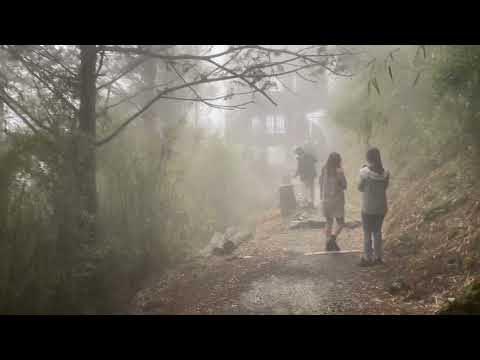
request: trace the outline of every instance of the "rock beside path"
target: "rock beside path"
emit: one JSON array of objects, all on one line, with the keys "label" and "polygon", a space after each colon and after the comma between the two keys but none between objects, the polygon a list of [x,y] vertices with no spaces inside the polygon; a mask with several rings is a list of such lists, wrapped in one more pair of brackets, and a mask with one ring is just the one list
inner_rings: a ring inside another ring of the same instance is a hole
[{"label": "rock beside path", "polygon": [[210,242],[201,252],[201,256],[209,256],[213,255],[220,256],[224,256],[232,254],[242,243],[252,238],[253,238],[253,233],[248,231],[241,230],[234,227],[230,227],[224,234],[217,232],[214,234]]}]

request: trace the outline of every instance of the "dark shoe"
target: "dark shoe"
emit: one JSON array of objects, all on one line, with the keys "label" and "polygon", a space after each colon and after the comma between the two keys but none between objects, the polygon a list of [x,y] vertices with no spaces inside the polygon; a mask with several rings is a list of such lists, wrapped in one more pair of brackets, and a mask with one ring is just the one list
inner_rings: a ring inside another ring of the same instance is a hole
[{"label": "dark shoe", "polygon": [[368,267],[373,265],[374,264],[370,261],[363,258],[362,257],[358,265],[358,266],[363,267]]},{"label": "dark shoe", "polygon": [[340,251],[340,249],[337,243],[336,242],[336,238],[335,236],[331,236],[326,245],[326,251]]},{"label": "dark shoe", "polygon": [[335,243],[332,237],[327,241],[326,246],[326,251],[335,251],[335,247],[334,243]]},{"label": "dark shoe", "polygon": [[385,265],[384,261],[381,259],[377,259],[375,260],[374,260],[372,264],[375,265]]},{"label": "dark shoe", "polygon": [[331,237],[333,251],[340,251],[340,249],[336,241],[336,236],[332,236],[332,239]]}]

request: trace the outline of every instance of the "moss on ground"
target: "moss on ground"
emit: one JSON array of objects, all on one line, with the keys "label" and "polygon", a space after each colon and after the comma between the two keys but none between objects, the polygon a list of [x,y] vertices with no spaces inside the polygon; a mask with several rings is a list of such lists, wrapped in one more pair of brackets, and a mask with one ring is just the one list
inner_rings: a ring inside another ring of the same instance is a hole
[{"label": "moss on ground", "polygon": [[467,315],[480,314],[480,279],[465,287],[463,294],[452,302],[439,312],[440,315]]}]

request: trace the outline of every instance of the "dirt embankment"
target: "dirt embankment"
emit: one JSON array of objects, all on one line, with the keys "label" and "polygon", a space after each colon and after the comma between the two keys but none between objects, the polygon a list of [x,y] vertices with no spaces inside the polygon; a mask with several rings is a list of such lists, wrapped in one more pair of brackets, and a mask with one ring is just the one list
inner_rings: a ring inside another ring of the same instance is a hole
[{"label": "dirt embankment", "polygon": [[439,305],[448,303],[459,296],[463,288],[479,277],[480,271],[479,261],[480,257],[480,185],[478,173],[478,165],[469,160],[457,160],[446,164],[419,181],[403,185],[394,198],[386,222],[384,230],[386,243],[386,251],[389,273],[398,275],[408,286],[406,297],[416,301],[434,301]]},{"label": "dirt embankment", "polygon": [[[153,286],[138,293],[133,305],[132,313],[155,314],[433,314],[454,299],[462,306],[465,301],[478,296],[480,287],[473,282],[480,277],[480,178],[475,171],[479,167],[469,161],[456,161],[444,165],[423,179],[405,185],[398,191],[392,192],[391,207],[384,227],[386,266],[360,269],[357,265],[360,254],[328,255],[307,255],[324,250],[325,240],[321,229],[291,228],[276,210],[257,220],[255,237],[241,244],[230,256],[211,256],[198,258],[164,276]],[[363,234],[360,227],[345,230],[339,238],[340,248],[347,250],[361,250]],[[470,284],[467,296],[460,296],[464,287]],[[463,313],[457,305],[453,313]]]}]

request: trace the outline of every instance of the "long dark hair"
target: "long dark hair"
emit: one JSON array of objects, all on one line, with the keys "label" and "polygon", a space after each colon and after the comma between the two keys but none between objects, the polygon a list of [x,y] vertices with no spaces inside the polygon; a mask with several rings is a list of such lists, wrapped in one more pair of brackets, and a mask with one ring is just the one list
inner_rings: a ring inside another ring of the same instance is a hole
[{"label": "long dark hair", "polygon": [[369,167],[371,170],[376,172],[380,174],[383,174],[384,170],[383,166],[379,149],[375,147],[373,147],[368,150],[366,154],[366,158],[369,163]]},{"label": "long dark hair", "polygon": [[341,166],[341,162],[342,160],[340,154],[335,152],[330,153],[330,154],[324,167],[324,170],[328,176],[334,175],[336,171],[336,169],[340,167]]}]

